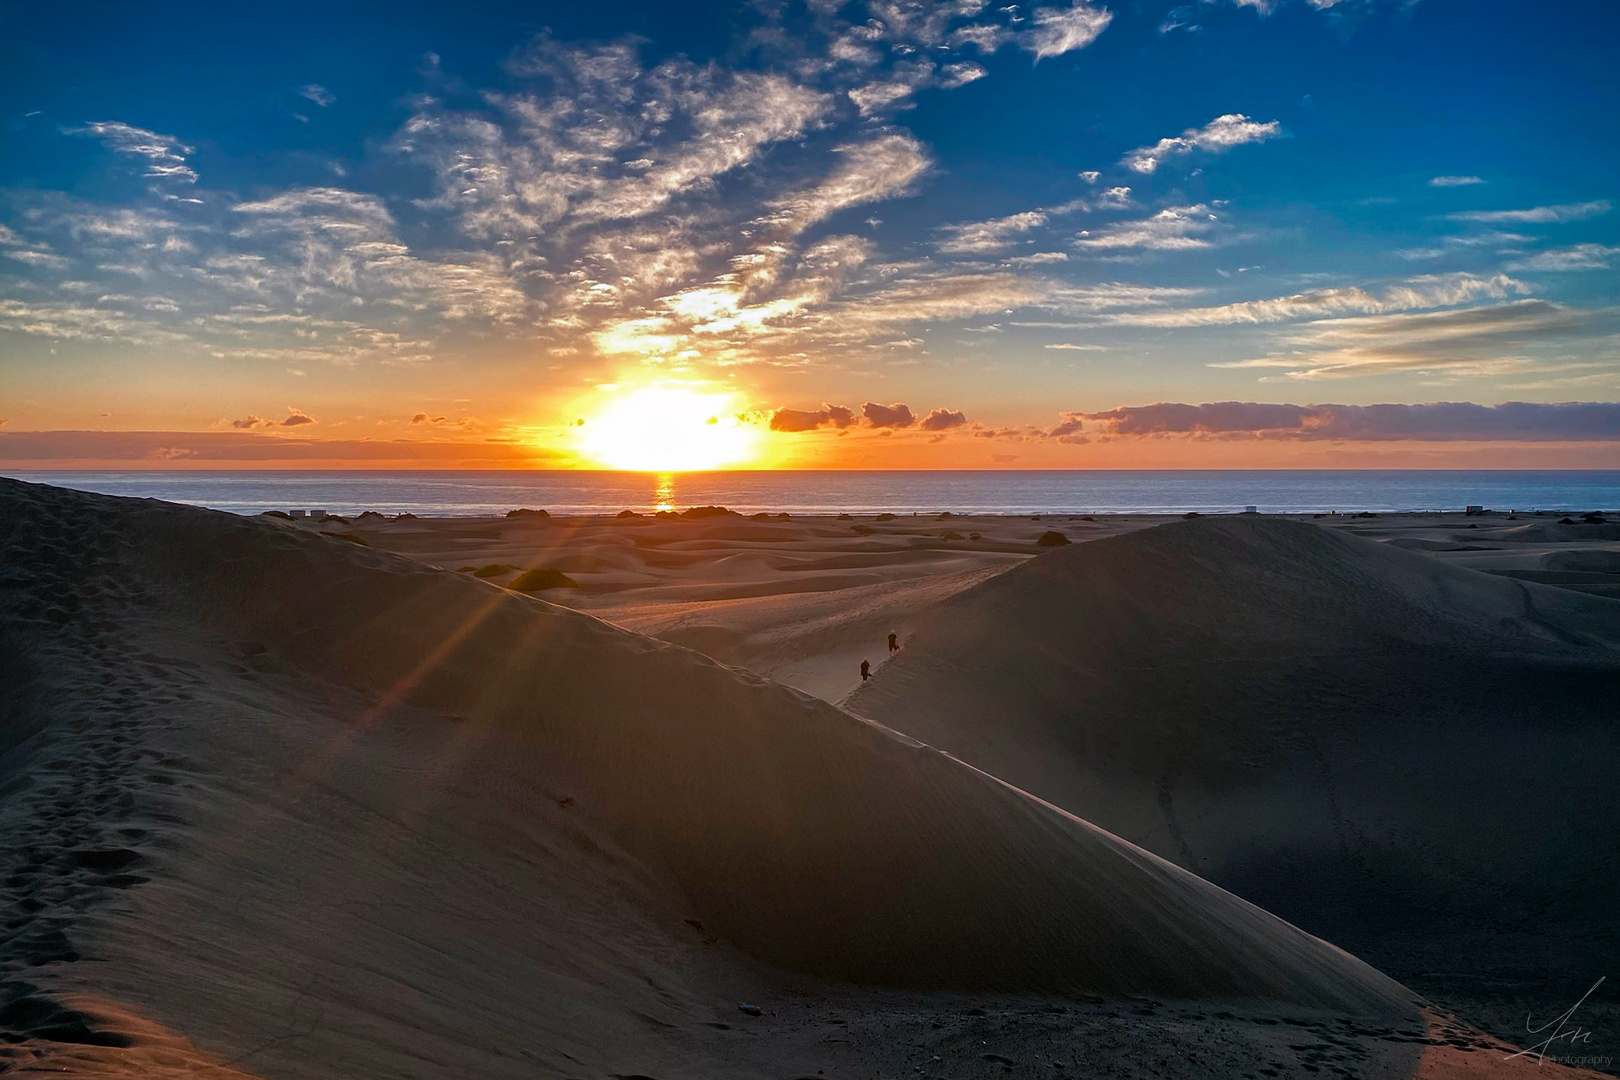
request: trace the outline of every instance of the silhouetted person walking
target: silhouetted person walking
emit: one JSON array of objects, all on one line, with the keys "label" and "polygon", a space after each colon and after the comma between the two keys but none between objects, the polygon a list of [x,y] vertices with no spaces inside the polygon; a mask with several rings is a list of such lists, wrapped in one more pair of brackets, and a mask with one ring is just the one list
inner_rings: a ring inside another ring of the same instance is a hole
[{"label": "silhouetted person walking", "polygon": [[871,677],[870,666],[870,661],[862,660],[860,667],[861,677],[864,682]]},{"label": "silhouetted person walking", "polygon": [[900,646],[898,642],[898,638],[897,633],[890,632],[887,639],[889,652],[892,653],[899,650]]}]

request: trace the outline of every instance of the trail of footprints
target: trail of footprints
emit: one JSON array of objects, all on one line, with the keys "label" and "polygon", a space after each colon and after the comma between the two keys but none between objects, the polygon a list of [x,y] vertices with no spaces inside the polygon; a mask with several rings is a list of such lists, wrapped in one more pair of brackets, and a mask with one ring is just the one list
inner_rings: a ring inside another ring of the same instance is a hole
[{"label": "trail of footprints", "polygon": [[[127,891],[148,883],[156,839],[179,823],[161,792],[184,780],[185,763],[147,745],[148,737],[168,726],[164,709],[188,693],[175,685],[187,675],[153,664],[120,632],[112,609],[130,603],[137,591],[120,573],[116,539],[103,544],[91,563],[62,554],[85,546],[82,540],[56,545],[76,529],[70,521],[39,521],[39,507],[23,506],[18,517],[36,514],[31,528],[0,536],[0,636],[46,645],[22,659],[33,685],[0,687],[12,699],[12,724],[28,724],[34,717],[15,714],[16,708],[45,710],[43,733],[10,784],[0,789],[0,1072],[36,1059],[54,1043],[123,1046],[129,1041],[116,1032],[99,1029],[93,1017],[58,1004],[41,985],[44,971],[87,960],[81,939],[87,915],[118,903]],[[32,532],[35,542],[22,549],[16,537]]]}]

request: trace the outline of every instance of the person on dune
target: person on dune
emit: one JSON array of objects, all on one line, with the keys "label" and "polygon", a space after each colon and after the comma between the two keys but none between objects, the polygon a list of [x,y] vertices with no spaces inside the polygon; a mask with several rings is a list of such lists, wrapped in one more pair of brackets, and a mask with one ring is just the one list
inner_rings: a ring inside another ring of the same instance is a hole
[{"label": "person on dune", "polygon": [[898,633],[890,632],[887,639],[888,645],[888,649],[891,654],[899,650]]},{"label": "person on dune", "polygon": [[869,660],[862,660],[860,667],[861,679],[864,681],[871,677],[870,664]]}]

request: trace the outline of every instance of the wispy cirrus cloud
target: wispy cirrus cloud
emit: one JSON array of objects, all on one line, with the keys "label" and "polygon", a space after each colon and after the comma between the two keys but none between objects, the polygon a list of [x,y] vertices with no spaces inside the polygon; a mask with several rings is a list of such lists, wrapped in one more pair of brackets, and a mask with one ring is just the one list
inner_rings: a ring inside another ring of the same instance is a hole
[{"label": "wispy cirrus cloud", "polygon": [[98,139],[115,152],[143,160],[145,167],[144,177],[194,184],[199,176],[188,164],[189,156],[196,151],[174,136],[162,134],[116,121],[87,122],[82,128],[70,129],[70,134],[83,135]]},{"label": "wispy cirrus cloud", "polygon": [[1593,243],[1584,243],[1562,248],[1548,250],[1508,263],[1506,268],[1512,270],[1542,272],[1564,272],[1609,269],[1614,258],[1620,255],[1620,247]]},{"label": "wispy cirrus cloud", "polygon": [[1279,121],[1258,122],[1243,114],[1227,114],[1217,117],[1201,128],[1188,128],[1179,136],[1163,138],[1153,145],[1141,147],[1126,155],[1121,163],[1137,173],[1152,174],[1168,159],[1198,152],[1221,153],[1238,146],[1267,141],[1283,134]]},{"label": "wispy cirrus cloud", "polygon": [[1577,221],[1608,214],[1612,208],[1609,200],[1596,200],[1582,203],[1551,205],[1522,209],[1491,211],[1466,211],[1447,214],[1451,221],[1492,224],[1544,224]]},{"label": "wispy cirrus cloud", "polygon": [[1428,186],[1440,188],[1458,187],[1480,185],[1486,182],[1478,176],[1468,175],[1439,175],[1431,178],[1428,182]]},{"label": "wispy cirrus cloud", "polygon": [[1099,412],[1066,414],[1063,434],[1071,434],[1088,426],[1093,433],[1113,437],[1257,438],[1310,441],[1501,441],[1517,442],[1620,441],[1620,404],[1584,402],[1550,404],[1517,402],[1487,405],[1464,402],[1356,405],[1329,404],[1303,405],[1230,401],[1198,404],[1164,403],[1120,408]]},{"label": "wispy cirrus cloud", "polygon": [[941,231],[944,235],[937,245],[938,250],[947,254],[983,254],[1001,251],[1034,229],[1048,222],[1048,215],[1042,211],[1026,211],[1000,218],[944,227]]},{"label": "wispy cirrus cloud", "polygon": [[298,90],[298,94],[320,107],[325,108],[335,103],[337,99],[336,95],[320,84],[311,83],[303,86]]},{"label": "wispy cirrus cloud", "polygon": [[1146,218],[1116,223],[1099,229],[1082,231],[1072,243],[1076,248],[1093,251],[1173,251],[1207,248],[1213,245],[1208,235],[1213,229],[1218,217],[1207,204],[1168,207]]},{"label": "wispy cirrus cloud", "polygon": [[1375,290],[1357,286],[1316,289],[1287,296],[1207,307],[1114,313],[1100,319],[1117,325],[1181,327],[1269,323],[1354,313],[1371,314],[1453,306],[1485,299],[1502,299],[1531,291],[1529,286],[1505,274],[1482,276],[1466,273],[1416,276]]},{"label": "wispy cirrus cloud", "polygon": [[1469,308],[1325,319],[1304,324],[1285,338],[1287,353],[1245,360],[1212,363],[1216,368],[1276,370],[1289,379],[1345,378],[1389,374],[1417,373],[1439,378],[1487,378],[1535,369],[1546,371],[1571,366],[1589,366],[1602,361],[1572,360],[1550,364],[1533,358],[1540,347],[1611,334],[1616,326],[1614,312],[1583,310],[1544,300],[1524,299]]}]

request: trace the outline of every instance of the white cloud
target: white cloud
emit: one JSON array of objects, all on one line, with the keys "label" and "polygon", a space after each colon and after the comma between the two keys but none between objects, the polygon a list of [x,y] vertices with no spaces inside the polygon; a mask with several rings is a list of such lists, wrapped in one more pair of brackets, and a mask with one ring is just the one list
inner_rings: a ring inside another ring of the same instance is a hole
[{"label": "white cloud", "polygon": [[1032,25],[1026,28],[995,24],[977,24],[959,28],[950,34],[949,43],[958,47],[971,45],[989,54],[1009,44],[1033,54],[1038,61],[1088,46],[1105,30],[1112,20],[1112,13],[1105,8],[1082,0],[1076,0],[1068,7],[1036,7],[1028,20]]},{"label": "white cloud", "polygon": [[778,200],[775,204],[776,216],[771,220],[795,234],[843,209],[904,194],[930,167],[931,161],[920,143],[908,134],[892,133],[869,141],[840,147],[841,160],[833,172],[813,187]]},{"label": "white cloud", "polygon": [[1112,12],[1077,0],[1070,8],[1036,8],[1033,14],[1034,29],[1019,39],[1020,46],[1033,53],[1037,61],[1089,46],[1111,22]]},{"label": "white cloud", "polygon": [[1583,243],[1564,248],[1545,251],[1508,264],[1507,269],[1524,271],[1559,272],[1607,269],[1611,267],[1611,260],[1620,254],[1620,246],[1610,246],[1593,243]]},{"label": "white cloud", "polygon": [[1553,205],[1517,210],[1457,212],[1447,215],[1450,220],[1481,223],[1507,223],[1538,224],[1570,222],[1605,215],[1611,211],[1611,204],[1607,199],[1575,204]]},{"label": "white cloud", "polygon": [[1359,287],[1342,287],[1314,290],[1289,296],[1209,307],[1162,311],[1128,312],[1106,316],[1106,322],[1120,325],[1178,327],[1268,323],[1351,313],[1371,314],[1451,306],[1486,298],[1501,299],[1531,291],[1527,285],[1503,274],[1484,277],[1461,273],[1413,277],[1375,292]]},{"label": "white cloud", "polygon": [[1212,242],[1204,236],[1212,229],[1217,217],[1206,204],[1166,208],[1147,218],[1123,222],[1100,229],[1081,232],[1073,242],[1076,247],[1091,250],[1190,250],[1210,247]]},{"label": "white cloud", "polygon": [[189,156],[195,152],[193,147],[181,143],[176,137],[157,133],[116,121],[89,122],[82,128],[74,129],[69,133],[88,135],[99,139],[115,152],[144,159],[146,166],[145,176],[150,178],[176,180],[185,183],[195,183],[199,176],[187,163]]},{"label": "white cloud", "polygon": [[1214,363],[1211,367],[1278,370],[1290,379],[1320,379],[1411,373],[1447,378],[1486,378],[1530,370],[1554,371],[1570,365],[1539,362],[1530,354],[1539,347],[1612,331],[1612,319],[1543,300],[1518,300],[1499,304],[1459,309],[1326,319],[1306,324],[1287,338],[1291,353],[1233,362]]},{"label": "white cloud", "polygon": [[945,238],[938,243],[938,250],[947,254],[982,254],[1000,251],[1032,230],[1046,223],[1048,219],[1046,213],[1039,211],[1026,211],[1001,218],[944,227]]},{"label": "white cloud", "polygon": [[1531,242],[1532,237],[1524,234],[1499,231],[1489,231],[1463,236],[1446,237],[1439,246],[1396,250],[1396,255],[1409,260],[1424,260],[1437,258],[1455,253],[1458,249],[1512,245]]},{"label": "white cloud", "polygon": [[1427,181],[1430,187],[1454,187],[1478,185],[1486,182],[1482,178],[1475,176],[1454,176],[1447,175],[1443,176],[1436,176]]},{"label": "white cloud", "polygon": [[324,87],[318,84],[311,83],[302,87],[298,90],[299,95],[309,100],[320,107],[327,107],[336,102],[336,96]]},{"label": "white cloud", "polygon": [[1169,157],[1186,155],[1196,151],[1219,153],[1240,145],[1265,141],[1282,135],[1281,125],[1278,121],[1257,122],[1242,114],[1226,114],[1216,118],[1202,128],[1189,128],[1179,136],[1162,139],[1152,146],[1139,148],[1126,155],[1122,163],[1138,173],[1151,174]]}]

